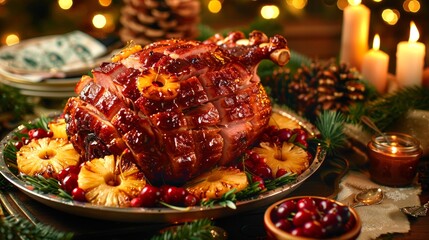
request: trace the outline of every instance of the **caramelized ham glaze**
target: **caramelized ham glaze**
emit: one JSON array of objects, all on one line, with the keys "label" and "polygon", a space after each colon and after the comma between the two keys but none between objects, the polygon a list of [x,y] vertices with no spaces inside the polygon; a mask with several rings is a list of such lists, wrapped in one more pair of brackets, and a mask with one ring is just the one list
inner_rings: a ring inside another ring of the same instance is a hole
[{"label": "caramelized ham glaze", "polygon": [[153,43],[114,62],[104,63],[92,71],[92,77],[84,76],[76,87],[77,97],[70,98],[64,109],[67,125],[67,133],[75,147],[86,160],[111,154],[120,155],[125,159],[136,162],[149,181],[154,184],[161,183],[180,184],[216,166],[230,164],[241,155],[255,140],[267,124],[271,113],[271,105],[269,99],[260,83],[256,72],[259,62],[265,59],[270,59],[280,65],[286,64],[289,59],[289,52],[286,41],[283,37],[277,35],[269,39],[265,34],[254,30],[247,40],[241,32],[233,32],[225,38],[217,35],[204,42],[177,40],[166,40]]}]

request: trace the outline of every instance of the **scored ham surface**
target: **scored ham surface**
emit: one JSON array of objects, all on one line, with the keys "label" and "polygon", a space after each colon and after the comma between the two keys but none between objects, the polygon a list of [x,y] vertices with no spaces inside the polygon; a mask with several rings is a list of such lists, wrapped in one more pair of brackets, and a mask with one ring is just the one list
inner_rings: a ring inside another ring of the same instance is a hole
[{"label": "scored ham surface", "polygon": [[234,32],[225,37],[217,35],[203,42],[172,39],[153,43],[139,49],[140,46],[130,46],[114,57],[112,62],[103,64],[92,70],[92,77],[84,75],[76,86],[77,97],[70,98],[64,109],[67,126],[67,133],[76,150],[87,160],[113,154],[134,162],[140,167],[148,180],[154,184],[166,183],[173,184],[180,184],[216,166],[222,166],[230,164],[241,155],[256,139],[267,124],[271,113],[271,103],[262,86],[256,72],[258,64],[264,59],[270,59],[280,65],[286,64],[290,57],[287,41],[279,34],[269,39],[263,32],[253,31],[247,40],[242,32]]}]

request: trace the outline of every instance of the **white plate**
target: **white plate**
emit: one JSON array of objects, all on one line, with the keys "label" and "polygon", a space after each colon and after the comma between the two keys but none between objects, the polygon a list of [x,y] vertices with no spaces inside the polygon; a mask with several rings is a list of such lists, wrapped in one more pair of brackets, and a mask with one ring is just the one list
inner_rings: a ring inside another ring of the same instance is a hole
[{"label": "white plate", "polygon": [[106,57],[107,51],[106,47],[95,39],[85,33],[78,31],[74,31],[66,34],[46,36],[27,40],[15,45],[7,46],[0,48],[0,68],[12,74],[21,75],[21,78],[29,82],[39,82],[47,78],[64,78],[67,76],[76,76],[81,75],[100,63]]},{"label": "white plate", "polygon": [[[129,222],[149,222],[166,223],[183,222],[201,218],[218,218],[233,215],[267,206],[285,197],[297,188],[320,167],[325,158],[326,152],[320,148],[317,149],[310,167],[297,177],[295,181],[273,190],[265,192],[253,198],[237,202],[235,210],[217,205],[213,207],[192,207],[187,211],[181,211],[168,208],[120,208],[99,206],[88,203],[83,203],[75,201],[69,201],[62,199],[55,195],[38,193],[31,190],[32,188],[20,179],[17,175],[17,169],[14,169],[11,164],[8,164],[3,154],[4,145],[13,137],[13,133],[22,130],[25,126],[20,126],[5,137],[0,144],[0,173],[9,181],[27,195],[35,200],[53,208],[72,214],[98,219]],[[275,109],[275,111],[296,121],[314,137],[318,134],[317,130],[311,124],[284,110]]]}]

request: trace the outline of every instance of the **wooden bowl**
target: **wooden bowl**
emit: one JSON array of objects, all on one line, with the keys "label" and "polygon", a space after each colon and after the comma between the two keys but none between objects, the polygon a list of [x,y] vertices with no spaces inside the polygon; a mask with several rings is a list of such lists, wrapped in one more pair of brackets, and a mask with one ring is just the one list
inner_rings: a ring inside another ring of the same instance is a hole
[{"label": "wooden bowl", "polygon": [[[264,223],[267,234],[267,239],[272,240],[299,240],[320,239],[341,240],[352,239],[356,239],[359,235],[362,227],[360,218],[355,210],[342,203],[325,197],[313,196],[299,196],[295,197],[292,197],[281,200],[269,206],[265,212],[264,217]],[[272,218],[272,212],[275,211],[278,206],[287,201],[292,200],[297,201],[304,198],[309,198],[313,199],[317,202],[320,202],[322,200],[326,200],[334,203],[338,205],[347,207],[350,213],[349,223],[347,223],[348,227],[347,231],[337,235],[326,237],[304,236],[298,236],[294,235],[275,226],[275,224]]]}]

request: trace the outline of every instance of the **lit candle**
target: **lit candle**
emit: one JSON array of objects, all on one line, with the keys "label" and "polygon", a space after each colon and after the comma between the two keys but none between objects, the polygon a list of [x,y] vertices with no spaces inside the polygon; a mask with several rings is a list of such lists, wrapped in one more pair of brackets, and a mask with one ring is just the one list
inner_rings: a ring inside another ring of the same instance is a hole
[{"label": "lit candle", "polygon": [[380,38],[378,34],[375,34],[373,42],[373,48],[366,53],[363,60],[362,65],[362,77],[370,83],[375,86],[376,90],[380,93],[385,93],[387,84],[387,76],[388,70],[389,56],[385,53],[383,51],[379,50],[380,46]]},{"label": "lit candle", "polygon": [[340,60],[341,63],[345,63],[360,70],[363,58],[368,49],[368,38],[369,30],[370,14],[370,10],[365,6],[361,4],[361,0],[348,0],[350,5],[345,8],[343,14],[342,37],[341,41]]},{"label": "lit candle", "polygon": [[425,44],[416,41],[419,39],[419,32],[414,22],[410,22],[410,34],[408,43],[404,41],[397,44],[396,61],[396,74],[397,82],[399,87],[403,87],[416,85],[421,86],[422,84],[423,73],[425,52]]}]

